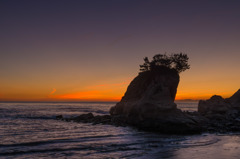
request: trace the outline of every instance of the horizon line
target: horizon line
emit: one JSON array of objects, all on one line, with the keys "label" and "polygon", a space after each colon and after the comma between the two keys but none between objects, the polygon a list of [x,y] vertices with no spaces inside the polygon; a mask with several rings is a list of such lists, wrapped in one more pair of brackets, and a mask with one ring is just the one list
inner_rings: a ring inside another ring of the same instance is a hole
[{"label": "horizon line", "polygon": [[[120,102],[120,100],[116,101],[94,101],[96,100],[90,101],[32,101],[28,100],[30,101],[0,101],[0,103],[115,103]],[[174,101],[196,101],[205,100],[203,99],[179,99],[177,100]]]}]

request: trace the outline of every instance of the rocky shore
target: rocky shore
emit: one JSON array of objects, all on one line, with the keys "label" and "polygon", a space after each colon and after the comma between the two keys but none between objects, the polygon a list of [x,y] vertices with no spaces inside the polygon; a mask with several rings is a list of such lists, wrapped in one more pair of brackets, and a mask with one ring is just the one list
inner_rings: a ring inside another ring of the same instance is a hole
[{"label": "rocky shore", "polygon": [[109,115],[98,115],[94,116],[92,113],[82,114],[78,116],[70,118],[65,118],[61,115],[55,117],[58,120],[62,120],[68,122],[93,123],[93,125],[98,124],[104,124],[118,126],[131,126],[137,128],[141,130],[149,131],[153,131],[166,134],[194,134],[206,132],[215,133],[223,133],[236,132],[240,132],[240,111],[235,109],[230,109],[224,113],[214,112],[200,113],[199,111],[195,112],[183,112],[179,110],[175,112],[164,112],[161,114],[161,118],[143,121],[139,123],[133,124],[127,120],[125,116],[119,115],[115,116]]},{"label": "rocky shore", "polygon": [[184,112],[177,108],[177,106],[174,102],[179,81],[179,75],[176,70],[164,67],[160,67],[152,71],[141,72],[129,85],[125,94],[120,101],[110,109],[110,115],[94,116],[92,113],[84,114],[71,118],[64,118],[60,115],[56,117],[59,120],[79,122],[97,124],[108,124],[118,126],[131,126],[142,130],[151,131],[168,134],[193,134],[205,132],[218,132],[222,133],[229,132],[240,132],[240,90],[237,91],[232,97],[225,99],[220,96],[214,95],[210,99],[203,101],[204,100],[199,101],[198,110],[197,112]]}]

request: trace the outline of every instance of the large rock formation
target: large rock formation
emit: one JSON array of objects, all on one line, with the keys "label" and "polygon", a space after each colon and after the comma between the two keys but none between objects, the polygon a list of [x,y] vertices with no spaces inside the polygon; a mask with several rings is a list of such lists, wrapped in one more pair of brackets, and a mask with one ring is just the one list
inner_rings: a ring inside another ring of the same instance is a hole
[{"label": "large rock formation", "polygon": [[118,104],[110,109],[110,113],[113,119],[119,119],[128,124],[133,125],[139,128],[158,131],[166,133],[192,133],[200,130],[197,122],[177,108],[174,102],[176,94],[179,81],[179,73],[175,70],[164,67],[160,67],[159,69],[152,71],[148,71],[140,73],[130,84],[124,96]]},{"label": "large rock formation", "polygon": [[179,81],[179,77],[178,73],[174,70],[163,67],[163,68],[153,71],[148,71],[140,73],[130,84],[125,94],[120,102],[116,104],[116,106],[111,108],[110,113],[112,115],[123,115],[130,116],[128,115],[138,114],[139,118],[149,115],[152,116],[159,111],[176,110],[176,105],[174,101],[176,94]]},{"label": "large rock formation", "polygon": [[65,118],[61,115],[56,116],[56,119],[70,122],[70,121],[87,123],[98,124],[107,124],[119,126],[133,126],[145,130],[155,131],[168,134],[190,134],[204,132],[218,132],[222,133],[231,132],[240,132],[240,107],[239,103],[240,95],[240,91],[236,92],[233,96],[227,99],[224,99],[220,96],[213,96],[208,100],[199,102],[198,112],[182,112],[181,110],[177,109],[174,100],[176,93],[179,80],[179,75],[173,70],[163,69],[155,72],[145,72],[141,73],[132,81],[127,90],[127,91],[121,101],[111,108],[110,115],[95,116],[91,113],[86,114],[82,114],[76,117]]}]

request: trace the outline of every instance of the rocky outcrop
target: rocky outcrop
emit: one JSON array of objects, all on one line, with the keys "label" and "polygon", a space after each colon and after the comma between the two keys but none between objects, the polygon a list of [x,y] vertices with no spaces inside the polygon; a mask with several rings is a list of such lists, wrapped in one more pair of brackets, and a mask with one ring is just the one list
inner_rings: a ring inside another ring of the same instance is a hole
[{"label": "rocky outcrop", "polygon": [[79,116],[72,118],[63,118],[61,115],[56,117],[59,120],[81,122],[86,122],[96,124],[109,124],[119,126],[132,126],[142,130],[155,131],[163,133],[174,134],[192,134],[201,132],[202,128],[201,123],[205,120],[198,116],[194,116],[190,114],[185,113],[178,109],[174,102],[177,91],[179,80],[179,75],[176,70],[161,66],[160,66],[150,71],[141,72],[129,85],[125,94],[122,98],[120,102],[110,109],[110,115],[100,116],[95,116],[91,113],[87,114],[83,114]]},{"label": "rocky outcrop", "polygon": [[198,110],[202,117],[206,119],[205,121],[205,125],[206,131],[215,132],[239,132],[240,130],[240,105],[239,101],[240,97],[240,90],[238,90],[234,95],[229,98],[225,99],[220,96],[215,95],[213,96],[209,99],[204,101],[204,100],[199,101]]},{"label": "rocky outcrop", "polygon": [[220,96],[216,95],[213,96],[209,99],[205,101],[204,100],[200,100],[198,106],[198,112],[202,114],[213,113],[226,113],[231,107],[230,103],[226,102],[227,101]]},{"label": "rocky outcrop", "polygon": [[[56,116],[56,119],[65,121],[69,122],[70,121],[86,123],[99,124],[108,124],[118,126],[133,126],[140,129],[150,131],[154,131],[162,133],[171,134],[191,134],[203,132],[218,132],[222,133],[233,132],[240,132],[240,112],[238,103],[239,95],[239,91],[232,96],[231,98],[225,99],[220,96],[215,95],[208,100],[199,102],[198,112],[183,112],[175,107],[170,109],[162,109],[155,105],[148,104],[144,105],[140,104],[137,108],[141,109],[140,110],[132,108],[129,114],[124,114],[122,110],[120,114],[105,115],[99,116],[100,115],[95,116],[91,113],[79,115],[80,116],[69,118],[65,118],[61,115]],[[145,108],[145,112],[140,108],[141,106]],[[115,109],[116,107],[111,108]]]},{"label": "rocky outcrop", "polygon": [[111,116],[109,115],[101,115],[103,116],[98,115],[94,116],[92,113],[88,113],[86,114],[82,114],[78,116],[75,117],[65,118],[61,115],[56,116],[57,121],[58,120],[61,120],[69,122],[71,121],[85,123],[101,124],[113,124],[113,122],[111,120]]},{"label": "rocky outcrop", "polygon": [[143,118],[149,116],[156,116],[158,111],[163,111],[176,110],[176,105],[174,101],[176,94],[179,81],[179,75],[175,70],[167,68],[163,68],[153,71],[148,71],[140,73],[130,84],[126,92],[121,101],[111,108],[110,113],[112,115],[124,115],[128,117],[134,116],[138,116],[138,118]]},{"label": "rocky outcrop", "polygon": [[125,94],[120,101],[110,109],[110,115],[95,116],[91,113],[79,115],[78,117],[65,118],[61,115],[56,116],[56,119],[69,122],[70,121],[87,123],[98,124],[108,124],[118,126],[132,126],[143,130],[152,131],[169,134],[191,134],[203,132],[231,132],[235,131],[240,132],[240,89],[234,95],[227,99],[225,99],[220,96],[215,95],[210,98],[211,99],[199,101],[198,112],[183,112],[178,108],[174,102],[179,81],[179,75],[177,71],[166,67],[159,66],[150,71],[141,72],[129,85]]},{"label": "rocky outcrop", "polygon": [[179,76],[177,71],[173,69],[163,67],[153,71],[148,71],[140,73],[130,84],[124,96],[120,102],[110,109],[110,113],[113,119],[116,118],[120,118],[128,124],[144,130],[152,130],[165,133],[175,133],[179,134],[186,133],[194,133],[199,132],[201,128],[197,120],[194,120],[191,116],[187,115],[177,108],[174,102],[176,94],[179,81]]},{"label": "rocky outcrop", "polygon": [[230,104],[231,102],[232,107],[237,109],[240,110],[240,89],[234,94],[230,97],[231,98],[226,99]]},{"label": "rocky outcrop", "polygon": [[212,96],[210,99],[206,100],[200,100],[198,106],[198,112],[204,115],[207,114],[225,114],[234,110],[239,111],[240,109],[240,88],[238,91],[229,98],[225,99],[220,96],[216,95]]}]

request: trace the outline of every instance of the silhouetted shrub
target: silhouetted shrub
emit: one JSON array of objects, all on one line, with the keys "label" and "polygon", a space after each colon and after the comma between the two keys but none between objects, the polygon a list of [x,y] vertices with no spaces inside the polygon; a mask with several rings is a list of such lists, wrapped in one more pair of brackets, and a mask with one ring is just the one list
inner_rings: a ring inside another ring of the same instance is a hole
[{"label": "silhouetted shrub", "polygon": [[184,71],[188,69],[190,69],[190,65],[188,63],[188,58],[187,54],[180,53],[178,54],[172,54],[168,56],[169,55],[163,54],[155,54],[157,55],[153,56],[153,60],[150,62],[147,56],[146,58],[145,56],[144,60],[144,64],[142,65],[140,65],[140,71],[142,72],[155,70],[160,68],[165,67],[167,68],[176,70],[179,73]]}]

